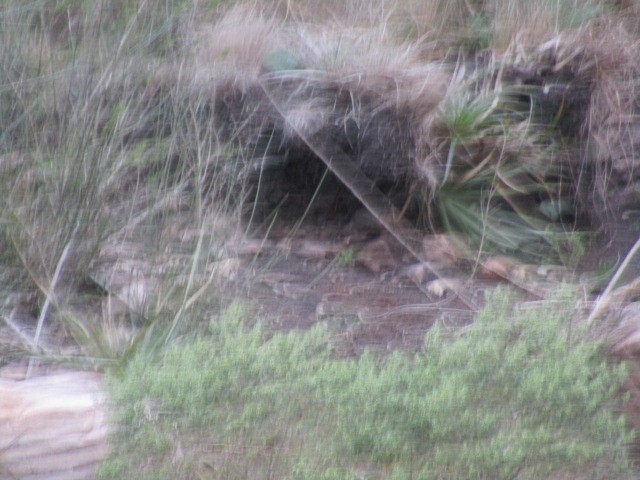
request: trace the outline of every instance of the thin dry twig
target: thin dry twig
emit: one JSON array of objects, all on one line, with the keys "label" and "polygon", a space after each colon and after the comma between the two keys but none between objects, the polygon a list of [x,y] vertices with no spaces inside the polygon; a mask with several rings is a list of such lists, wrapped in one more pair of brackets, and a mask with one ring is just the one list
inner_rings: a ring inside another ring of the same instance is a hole
[{"label": "thin dry twig", "polygon": [[[65,263],[72,246],[74,240],[70,240],[65,247],[57,264],[48,290],[44,292],[46,296],[45,302],[39,316],[33,342],[33,348],[37,349],[45,319],[52,303],[56,306],[55,290],[62,268]],[[33,367],[33,359],[31,359],[26,374],[26,378],[29,378]]]},{"label": "thin dry twig", "polygon": [[640,250],[640,236],[627,254],[624,260],[614,275],[609,282],[604,292],[600,295],[593,308],[587,320],[587,325],[591,325],[605,310],[610,304],[614,297],[612,294],[622,276],[628,268],[631,262]]}]

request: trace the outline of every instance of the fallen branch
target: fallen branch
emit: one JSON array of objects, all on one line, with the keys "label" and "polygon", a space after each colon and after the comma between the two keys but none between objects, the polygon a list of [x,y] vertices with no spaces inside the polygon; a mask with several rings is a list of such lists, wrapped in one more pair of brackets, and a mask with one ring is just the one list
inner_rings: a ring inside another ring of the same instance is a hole
[{"label": "fallen branch", "polygon": [[614,275],[609,282],[605,290],[598,298],[587,320],[587,325],[591,325],[595,319],[602,315],[616,297],[617,296],[612,295],[622,276],[627,270],[631,262],[640,250],[640,236],[631,249],[630,249],[622,263]]}]

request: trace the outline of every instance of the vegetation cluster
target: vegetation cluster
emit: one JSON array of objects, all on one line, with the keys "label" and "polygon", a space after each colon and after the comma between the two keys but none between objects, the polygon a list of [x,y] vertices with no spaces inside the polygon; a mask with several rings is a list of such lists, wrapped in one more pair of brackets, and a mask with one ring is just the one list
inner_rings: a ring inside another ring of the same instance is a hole
[{"label": "vegetation cluster", "polygon": [[[108,370],[118,428],[101,478],[577,478],[632,478],[626,450],[632,438],[620,413],[625,367],[606,362],[602,346],[578,319],[581,312],[566,298],[517,305],[504,291],[496,293],[472,325],[461,330],[433,328],[418,355],[395,352],[386,357],[337,358],[322,326],[307,332],[275,332],[263,326],[220,284],[234,274],[247,284],[252,276],[234,268],[232,247],[255,231],[267,232],[277,217],[301,220],[326,184],[341,202],[322,205],[329,218],[358,204],[383,219],[402,217],[413,229],[461,234],[476,260],[495,254],[515,255],[528,262],[578,264],[596,234],[610,235],[610,225],[637,214],[640,136],[639,0],[325,0],[112,0],[3,0],[0,15],[0,364],[42,361]],[[121,291],[113,287],[118,276],[146,279]],[[341,170],[331,160],[336,151],[349,160]],[[135,261],[118,264],[121,254],[135,251]],[[113,263],[119,267],[105,275],[100,265]]]},{"label": "vegetation cluster", "polygon": [[503,289],[495,294],[467,331],[451,331],[439,325],[426,334],[424,352],[413,356],[398,351],[383,359],[368,353],[357,359],[335,359],[325,330],[321,325],[308,332],[277,333],[268,339],[259,325],[248,327],[242,305],[233,303],[219,318],[212,318],[208,336],[177,343],[157,365],[141,354],[130,362],[124,375],[110,379],[119,410],[117,444],[101,478],[227,478],[294,479],[571,478],[588,472],[590,478],[632,478],[626,449],[633,436],[614,406],[627,373],[623,365],[612,367],[602,355],[601,347],[585,336],[586,330],[571,323],[575,313],[566,297],[518,308],[513,296]]}]

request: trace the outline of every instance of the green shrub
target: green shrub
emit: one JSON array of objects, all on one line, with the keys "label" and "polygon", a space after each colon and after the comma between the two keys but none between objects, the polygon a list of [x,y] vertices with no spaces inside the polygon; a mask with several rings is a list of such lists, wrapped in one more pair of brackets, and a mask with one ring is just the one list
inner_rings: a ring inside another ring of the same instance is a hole
[{"label": "green shrub", "polygon": [[[624,469],[625,446],[631,437],[625,431],[623,418],[614,416],[610,407],[626,374],[623,367],[613,367],[604,360],[598,346],[584,339],[584,332],[571,330],[572,309],[550,303],[528,310],[515,310],[505,293],[500,291],[477,317],[473,326],[449,340],[442,329],[435,327],[426,337],[425,352],[411,359],[398,352],[380,364],[369,354],[350,364],[350,374],[335,391],[341,439],[352,454],[366,455],[376,462],[419,465],[413,473],[398,478],[514,478],[544,478],[561,471],[597,470],[604,457]],[[602,472],[599,478],[607,478],[610,473]],[[327,378],[326,382],[336,385],[335,379]]]},{"label": "green shrub", "polygon": [[585,332],[570,323],[574,311],[561,301],[550,301],[526,308],[516,308],[506,291],[498,291],[470,327],[449,334],[437,326],[426,336],[424,352],[413,356],[398,352],[381,359],[368,352],[358,359],[332,359],[323,328],[273,335],[268,341],[260,327],[246,328],[236,312],[211,322],[211,336],[176,345],[157,366],[140,355],[132,361],[122,378],[113,377],[110,383],[122,427],[101,478],[123,478],[155,472],[157,478],[331,478],[493,478],[548,478],[552,476],[586,474],[593,478],[621,478],[628,470],[626,447],[631,438],[623,417],[614,414],[626,373],[624,367],[608,364],[596,343],[586,339]]}]

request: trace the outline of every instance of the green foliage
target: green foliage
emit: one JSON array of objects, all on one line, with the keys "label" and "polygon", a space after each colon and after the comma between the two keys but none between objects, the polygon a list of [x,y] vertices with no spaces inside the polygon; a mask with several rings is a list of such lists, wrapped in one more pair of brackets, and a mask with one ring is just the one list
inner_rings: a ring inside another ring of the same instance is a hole
[{"label": "green foliage", "polygon": [[572,255],[568,248],[573,236],[572,225],[563,225],[563,220],[575,212],[575,205],[567,200],[553,200],[567,194],[562,189],[571,182],[557,181],[563,175],[561,163],[553,161],[554,145],[552,136],[541,132],[539,126],[531,124],[527,105],[515,100],[521,92],[515,90],[507,92],[481,91],[471,95],[471,86],[461,85],[442,106],[435,130],[442,141],[436,155],[444,169],[440,186],[434,194],[434,202],[438,217],[446,230],[464,234],[475,248],[519,256],[532,261],[557,261]]},{"label": "green foliage", "polygon": [[379,461],[431,459],[420,471],[418,478],[430,478],[447,471],[446,478],[513,478],[519,473],[527,478],[541,478],[563,469],[576,470],[599,459],[615,444],[620,451],[615,456],[623,458],[624,445],[630,438],[624,434],[624,419],[615,419],[610,411],[602,408],[610,402],[624,378],[624,369],[611,370],[599,354],[598,346],[581,340],[581,332],[570,332],[570,309],[540,318],[542,308],[519,313],[516,318],[507,298],[501,294],[494,297],[489,307],[479,314],[473,327],[449,342],[441,328],[434,328],[426,337],[424,354],[410,360],[398,353],[379,367],[372,357],[363,357],[339,393],[345,398],[339,404],[345,411],[338,418],[349,420],[341,429],[354,453],[366,452]]},{"label": "green foliage", "polygon": [[476,13],[468,16],[466,23],[466,35],[462,35],[460,42],[462,48],[466,51],[472,52],[486,50],[490,45],[492,39],[491,22],[489,15],[482,13]]},{"label": "green foliage", "polygon": [[[167,212],[178,211],[181,218],[193,218],[187,229],[220,233],[219,221],[207,223],[209,211],[221,207],[204,204],[204,198],[218,198],[224,181],[210,164],[220,157],[234,163],[239,155],[218,141],[210,94],[194,92],[190,28],[234,2],[227,0],[153,2],[146,0],[63,0],[32,2],[6,0],[0,7],[0,244],[4,269],[19,271],[2,290],[37,293],[40,301],[54,290],[50,277],[70,247],[55,313],[87,355],[124,358],[110,380],[121,428],[115,435],[112,455],[102,471],[102,478],[288,478],[293,479],[538,477],[574,469],[605,478],[613,467],[625,468],[625,444],[631,437],[612,410],[625,370],[605,364],[597,347],[568,326],[569,311],[545,305],[530,311],[514,311],[506,297],[496,297],[472,327],[451,336],[440,328],[427,335],[425,352],[413,357],[398,353],[382,360],[369,353],[358,359],[333,359],[326,329],[270,335],[259,326],[247,326],[247,310],[235,303],[211,323],[206,334],[195,339],[185,318],[196,317],[192,305],[203,292],[192,281],[204,257],[218,250],[200,237],[186,270],[188,285],[178,284],[175,275],[159,274],[158,298],[135,337],[115,346],[108,342],[107,322],[90,324],[68,307],[79,298],[71,283],[84,279],[87,268],[108,235],[124,231],[123,239],[142,236],[152,244],[151,252],[165,252],[161,234]],[[498,148],[522,122],[502,98],[473,92],[453,100],[443,117],[444,184],[438,194],[449,228],[475,232],[476,239],[520,251],[533,238],[557,241],[518,206],[519,195],[555,191],[540,170],[508,169]],[[456,34],[443,36],[445,42],[475,51],[494,43],[496,23],[465,0],[437,1],[438,35],[454,25]],[[576,2],[560,0],[549,3],[573,22],[597,16],[593,1],[576,10]],[[297,50],[275,50],[265,58],[265,66],[276,72],[298,67]],[[553,222],[567,212],[560,196],[545,195],[538,211]],[[457,163],[482,143],[491,146],[478,164]],[[498,2],[498,14],[514,4],[517,16],[530,2]],[[335,262],[352,264],[355,252],[346,249]]]},{"label": "green foliage", "polygon": [[[32,2],[9,0],[0,5],[0,193],[0,247],[4,273],[0,290],[26,297],[41,305],[50,292],[57,290],[55,321],[62,323],[86,356],[99,359],[100,365],[124,357],[138,349],[150,350],[166,333],[162,324],[175,315],[174,303],[181,292],[183,304],[202,285],[193,280],[188,288],[174,281],[181,266],[167,268],[165,259],[155,262],[171,240],[162,235],[170,222],[169,217],[179,209],[181,220],[194,220],[183,228],[213,231],[205,222],[223,223],[213,199],[225,202],[224,196],[216,194],[225,182],[212,171],[219,145],[209,118],[203,123],[204,96],[185,94],[185,87],[174,75],[174,70],[157,68],[174,61],[184,36],[179,32],[195,13],[190,2],[63,0]],[[106,318],[110,313],[90,305],[91,314],[79,313],[76,305],[102,301],[103,291],[79,300],[78,284],[92,283],[96,278],[92,263],[116,238],[132,240],[149,251],[141,254],[149,267],[157,262],[155,296],[142,295],[140,301],[150,305],[128,305],[135,320]],[[57,288],[51,286],[52,276],[64,253],[68,252]],[[204,255],[194,255],[192,271],[201,274]],[[137,317],[146,308],[148,314],[142,329]],[[212,234],[207,236],[201,249],[207,251]],[[217,226],[218,242],[226,241]],[[189,242],[180,246],[188,250]]]},{"label": "green foliage", "polygon": [[[144,445],[148,440],[150,429],[167,435],[177,424],[179,434],[199,433],[206,437],[211,436],[240,449],[257,447],[254,443],[278,441],[279,436],[290,435],[287,430],[292,419],[300,418],[310,407],[311,398],[305,395],[300,380],[311,375],[328,357],[328,350],[319,328],[304,335],[293,333],[275,336],[268,342],[264,341],[261,327],[246,328],[238,314],[242,311],[238,304],[233,304],[224,314],[211,322],[209,337],[196,339],[171,350],[157,368],[143,355],[135,357],[130,363],[123,379],[112,378],[114,400],[124,408],[120,409],[119,423],[127,426],[117,444],[126,450],[131,445]],[[128,462],[105,466],[104,478],[123,478],[145,471],[139,463],[141,457],[124,455]],[[186,477],[164,476],[159,473],[166,466],[161,459],[171,453],[169,448],[155,454],[144,449],[141,453],[146,458],[153,458],[160,463],[153,466],[159,478],[193,478],[185,472]],[[185,468],[198,469],[202,462],[187,463]],[[242,437],[248,437],[248,445],[242,445]]]},{"label": "green foliage", "polygon": [[291,52],[283,49],[279,49],[266,54],[264,61],[265,66],[267,70],[273,72],[291,70],[299,69],[300,67],[299,62]]},{"label": "green foliage", "polygon": [[346,248],[340,252],[337,258],[337,264],[340,266],[353,266],[355,263],[357,258],[357,254],[355,250],[350,248]]},{"label": "green foliage", "polygon": [[[498,291],[470,327],[451,333],[437,326],[425,337],[425,352],[412,356],[398,352],[382,360],[367,352],[359,359],[333,360],[322,328],[267,337],[259,325],[248,329],[243,322],[244,311],[237,303],[211,322],[209,335],[175,346],[157,365],[140,356],[133,359],[122,377],[111,377],[110,385],[122,428],[115,440],[111,460],[104,466],[102,479],[156,474],[155,478],[190,478],[207,473],[204,478],[390,478],[546,478],[555,474],[589,473],[594,478],[626,478],[626,447],[632,436],[614,410],[626,372],[624,367],[607,364],[598,345],[586,339],[586,332],[571,323],[573,309],[562,299],[516,309],[508,292]],[[230,453],[241,451],[240,459]],[[182,457],[175,457],[179,445]]]}]

